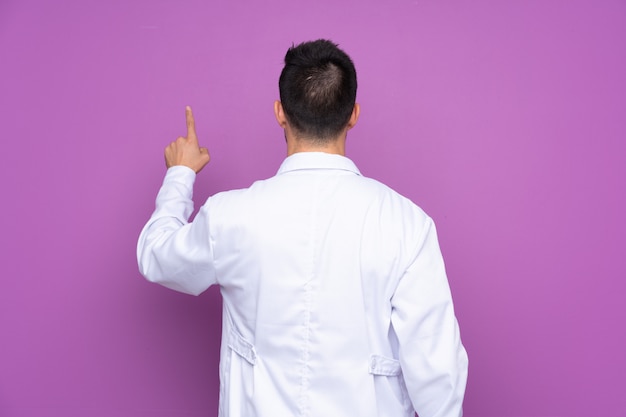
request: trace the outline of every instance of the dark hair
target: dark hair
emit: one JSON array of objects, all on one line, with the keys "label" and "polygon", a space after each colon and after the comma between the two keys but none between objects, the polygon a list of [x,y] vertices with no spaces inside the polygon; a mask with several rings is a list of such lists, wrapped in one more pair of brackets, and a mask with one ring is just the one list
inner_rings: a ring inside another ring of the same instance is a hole
[{"label": "dark hair", "polygon": [[324,141],[334,138],[346,127],[355,105],[357,85],[356,70],[350,57],[330,41],[321,39],[314,41],[306,42],[290,47],[285,56],[285,64],[279,79],[279,89],[281,102],[288,121],[294,129],[306,137]]}]

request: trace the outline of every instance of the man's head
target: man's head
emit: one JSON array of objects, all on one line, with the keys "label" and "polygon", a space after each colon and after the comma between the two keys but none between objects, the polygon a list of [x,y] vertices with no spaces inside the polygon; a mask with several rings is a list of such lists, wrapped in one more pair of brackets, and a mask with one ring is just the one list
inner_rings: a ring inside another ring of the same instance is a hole
[{"label": "man's head", "polygon": [[[290,127],[298,137],[322,143],[334,140],[355,123],[355,105],[357,85],[356,70],[350,57],[333,43],[327,40],[318,40],[299,44],[288,49],[285,58],[285,65],[280,76],[279,83],[280,98],[283,112]],[[358,118],[358,105],[356,111]]]}]

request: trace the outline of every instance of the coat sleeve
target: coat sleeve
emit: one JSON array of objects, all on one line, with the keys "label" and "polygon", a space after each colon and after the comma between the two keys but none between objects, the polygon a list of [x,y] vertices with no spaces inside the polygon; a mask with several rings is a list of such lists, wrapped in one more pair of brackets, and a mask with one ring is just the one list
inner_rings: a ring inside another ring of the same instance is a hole
[{"label": "coat sleeve", "polygon": [[149,280],[174,290],[195,295],[199,294],[215,283],[215,271],[213,265],[213,254],[209,235],[208,206],[203,206],[191,224],[188,220],[193,210],[192,192],[195,179],[195,172],[187,167],[177,166],[168,169],[162,186],[157,196],[156,209],[140,234],[137,246],[137,259],[140,272]]},{"label": "coat sleeve", "polygon": [[414,258],[400,279],[392,299],[392,325],[398,337],[399,345],[399,357],[405,382],[413,405],[420,417],[462,417],[462,406],[466,384],[468,368],[468,357],[460,339],[459,327],[455,316],[451,294],[434,224],[428,217],[415,252]]}]

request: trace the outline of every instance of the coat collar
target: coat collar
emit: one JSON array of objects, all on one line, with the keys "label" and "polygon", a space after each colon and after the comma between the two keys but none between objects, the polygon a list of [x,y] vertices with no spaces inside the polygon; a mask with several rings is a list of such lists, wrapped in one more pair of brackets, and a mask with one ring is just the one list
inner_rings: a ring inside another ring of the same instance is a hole
[{"label": "coat collar", "polygon": [[281,174],[293,171],[300,170],[327,169],[333,169],[350,171],[357,175],[362,175],[352,160],[344,156],[336,154],[332,154],[321,152],[299,152],[291,155],[286,158],[281,165],[277,174]]}]

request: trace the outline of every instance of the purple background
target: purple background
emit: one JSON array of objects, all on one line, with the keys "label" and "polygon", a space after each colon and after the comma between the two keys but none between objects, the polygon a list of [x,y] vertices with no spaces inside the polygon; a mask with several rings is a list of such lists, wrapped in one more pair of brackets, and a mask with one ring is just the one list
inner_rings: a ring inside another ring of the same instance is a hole
[{"label": "purple background", "polygon": [[185,132],[184,105],[193,105],[200,139],[212,152],[212,161],[196,182],[197,203],[217,191],[244,186],[274,173],[285,154],[282,132],[273,120],[272,103],[278,97],[277,80],[286,48],[293,43],[327,36],[350,52],[359,71],[361,120],[349,136],[348,153],[366,175],[380,179],[421,205],[437,222],[463,336],[471,360],[465,411],[466,417],[626,416],[625,244],[626,224],[626,3],[622,1],[316,1],[63,1],[1,0],[0,5],[0,133],[2,137],[2,177],[0,328],[0,417],[195,417],[216,415],[221,301],[215,287],[196,299],[145,282],[136,270],[135,247],[138,233],[151,212],[164,171],[163,146]]}]

